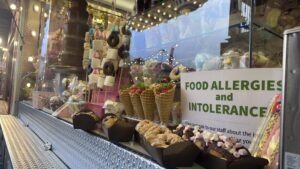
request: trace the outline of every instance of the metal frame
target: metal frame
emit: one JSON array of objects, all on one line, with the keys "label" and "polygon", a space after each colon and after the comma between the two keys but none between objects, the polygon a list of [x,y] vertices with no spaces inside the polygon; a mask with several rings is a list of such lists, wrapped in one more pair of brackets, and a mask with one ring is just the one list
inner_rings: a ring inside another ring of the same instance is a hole
[{"label": "metal frame", "polygon": [[[286,168],[288,158],[286,158],[290,153],[299,157],[294,158],[300,163],[300,146],[299,144],[300,140],[300,136],[298,131],[300,127],[300,73],[300,57],[299,59],[300,51],[300,39],[299,41],[300,33],[300,27],[296,27],[296,28],[284,31],[283,64],[283,83],[282,114],[281,119],[280,154],[280,168],[282,169]],[[297,39],[298,44],[294,42],[296,37]]]}]

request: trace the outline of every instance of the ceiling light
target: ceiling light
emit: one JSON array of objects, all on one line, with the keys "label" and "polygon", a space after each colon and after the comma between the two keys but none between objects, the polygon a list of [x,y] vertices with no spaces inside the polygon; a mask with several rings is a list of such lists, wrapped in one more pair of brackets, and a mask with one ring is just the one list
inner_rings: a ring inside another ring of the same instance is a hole
[{"label": "ceiling light", "polygon": [[166,12],[163,12],[163,15],[166,15]]},{"label": "ceiling light", "polygon": [[168,6],[168,8],[171,8],[172,7],[170,3]]},{"label": "ceiling light", "polygon": [[139,27],[140,27],[140,24],[136,25]]},{"label": "ceiling light", "polygon": [[11,5],[10,3],[10,9],[12,10],[16,10],[17,8],[17,6],[16,5],[12,3]]},{"label": "ceiling light", "polygon": [[162,18],[159,18],[159,21],[162,21]]},{"label": "ceiling light", "polygon": [[33,7],[34,11],[37,12],[39,11],[39,6],[35,4]]},{"label": "ceiling light", "polygon": [[150,12],[148,15],[149,19],[151,16]]},{"label": "ceiling light", "polygon": [[157,11],[159,14],[161,12],[159,8]]},{"label": "ceiling light", "polygon": [[193,4],[197,4],[197,1],[194,1]]},{"label": "ceiling light", "polygon": [[148,23],[148,20],[145,20],[145,23]]},{"label": "ceiling light", "polygon": [[173,17],[171,16],[173,15],[169,14],[169,18]]},{"label": "ceiling light", "polygon": [[31,87],[31,83],[27,83],[26,85],[29,89]]},{"label": "ceiling light", "polygon": [[31,31],[31,35],[34,37],[36,37],[37,34],[36,31]]},{"label": "ceiling light", "polygon": [[152,25],[155,23],[151,22],[151,26]]},{"label": "ceiling light", "polygon": [[141,18],[138,20],[142,21],[144,19]]},{"label": "ceiling light", "polygon": [[177,7],[176,8],[175,6],[174,11],[177,11]]},{"label": "ceiling light", "polygon": [[130,24],[134,25],[136,23],[133,22]]},{"label": "ceiling light", "polygon": [[28,57],[28,62],[33,62],[34,60],[35,59],[31,56]]},{"label": "ceiling light", "polygon": [[164,4],[166,3],[162,3],[162,6],[166,5]]},{"label": "ceiling light", "polygon": [[157,18],[155,15],[154,17],[155,21]]},{"label": "ceiling light", "polygon": [[145,25],[143,25],[143,28],[145,28]]},{"label": "ceiling light", "polygon": [[46,19],[48,16],[48,15],[45,11],[44,16]]}]

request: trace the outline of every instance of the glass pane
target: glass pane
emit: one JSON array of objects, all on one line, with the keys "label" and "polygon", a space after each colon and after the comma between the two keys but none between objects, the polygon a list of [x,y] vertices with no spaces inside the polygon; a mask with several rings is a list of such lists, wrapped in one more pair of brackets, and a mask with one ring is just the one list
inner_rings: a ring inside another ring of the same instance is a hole
[{"label": "glass pane", "polygon": [[255,67],[281,67],[282,63],[283,37],[284,30],[300,25],[300,10],[299,6],[300,2],[297,0],[282,1],[278,0],[271,0],[269,1],[257,1],[255,9],[254,17],[253,22],[254,27],[253,38],[253,56],[255,64]]},{"label": "glass pane", "polygon": [[[170,53],[172,48],[174,48],[174,65],[182,64],[187,67],[199,70],[207,70],[237,68],[246,66],[244,65],[239,66],[239,62],[232,58],[233,55],[241,56],[248,52],[249,46],[249,29],[250,14],[251,10],[250,5],[242,1],[230,0],[219,1],[217,0],[210,0],[199,5],[199,8],[194,11],[175,18],[165,23],[150,28],[142,32],[133,31],[130,53],[133,58],[141,58],[146,59],[153,58],[163,62],[168,61],[168,53]],[[229,62],[225,63],[227,57],[230,57]],[[162,50],[166,51],[166,53],[158,52]],[[238,62],[237,65],[231,62]],[[134,23],[138,25],[143,23]]]}]

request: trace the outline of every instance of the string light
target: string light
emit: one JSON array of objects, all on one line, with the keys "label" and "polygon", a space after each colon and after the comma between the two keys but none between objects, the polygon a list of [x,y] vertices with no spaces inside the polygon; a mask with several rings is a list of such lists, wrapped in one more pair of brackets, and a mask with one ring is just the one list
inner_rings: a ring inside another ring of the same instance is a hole
[{"label": "string light", "polygon": [[39,10],[39,6],[35,4],[33,8],[35,12],[38,12]]},{"label": "string light", "polygon": [[36,31],[31,31],[31,35],[34,37],[36,37],[37,34]]},{"label": "string light", "polygon": [[13,11],[17,9],[17,6],[13,3],[11,4],[10,5],[10,9],[13,10]]},{"label": "string light", "polygon": [[157,13],[160,13],[161,12],[159,8],[157,11]]},{"label": "string light", "polygon": [[163,12],[163,15],[166,15],[166,12]]},{"label": "string light", "polygon": [[172,7],[170,3],[168,6],[168,8],[171,8]]},{"label": "string light", "polygon": [[28,62],[33,62],[34,60],[35,59],[31,56],[28,57]]},{"label": "string light", "polygon": [[31,83],[27,83],[26,85],[29,89],[31,87]]}]

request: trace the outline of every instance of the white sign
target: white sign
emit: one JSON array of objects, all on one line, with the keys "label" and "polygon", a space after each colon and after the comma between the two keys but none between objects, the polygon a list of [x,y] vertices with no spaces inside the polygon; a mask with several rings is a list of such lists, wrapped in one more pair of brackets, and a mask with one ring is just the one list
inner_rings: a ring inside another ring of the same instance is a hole
[{"label": "white sign", "polygon": [[259,126],[261,121],[267,114],[269,105],[272,99],[276,94],[281,93],[282,85],[282,69],[277,68],[271,69],[259,68],[261,69],[239,69],[210,71],[206,71],[187,73],[183,73],[181,77],[181,94],[182,120],[192,124],[196,124],[199,125],[205,129],[215,132],[222,132],[229,136],[233,136],[241,140],[242,143],[246,146],[250,146],[252,140]]}]

